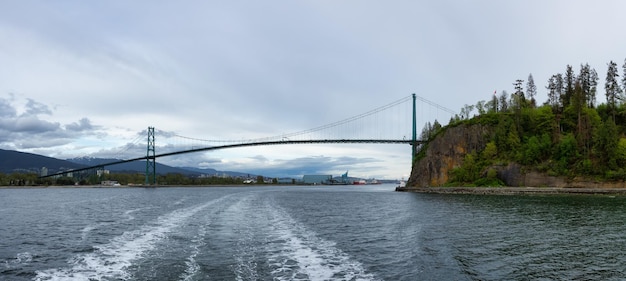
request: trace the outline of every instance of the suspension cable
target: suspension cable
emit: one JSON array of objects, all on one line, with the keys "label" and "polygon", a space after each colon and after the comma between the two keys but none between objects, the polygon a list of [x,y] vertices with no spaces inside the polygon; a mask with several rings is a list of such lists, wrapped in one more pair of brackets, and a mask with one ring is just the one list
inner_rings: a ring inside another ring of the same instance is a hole
[{"label": "suspension cable", "polygon": [[[267,137],[243,140],[235,140],[231,139],[229,140],[205,139],[182,136],[174,133],[169,133],[173,136],[193,141],[212,143],[243,143],[264,141],[280,139],[287,139],[302,135],[309,134],[340,126],[352,122],[356,121],[394,107],[412,100],[412,95],[410,95],[390,103],[363,113],[338,121],[327,124],[309,129],[300,131]],[[454,115],[456,112],[424,98],[416,95],[417,99],[431,106]]]}]

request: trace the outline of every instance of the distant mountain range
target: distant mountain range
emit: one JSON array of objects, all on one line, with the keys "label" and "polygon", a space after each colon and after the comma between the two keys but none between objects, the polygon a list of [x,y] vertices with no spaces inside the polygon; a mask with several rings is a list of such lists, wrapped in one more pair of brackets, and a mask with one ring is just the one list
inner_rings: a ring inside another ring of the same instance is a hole
[{"label": "distant mountain range", "polygon": [[[146,161],[135,161],[133,162],[124,163],[111,166],[107,166],[104,168],[112,172],[124,172],[128,173],[145,172],[146,168]],[[101,158],[83,157],[78,158],[72,158],[66,160],[74,163],[79,164],[82,166],[95,166],[108,163],[119,161],[121,159],[107,158]],[[161,164],[157,162],[156,167],[157,173],[162,174],[172,173],[189,174],[194,174],[190,171],[186,170]]]},{"label": "distant mountain range", "polygon": [[[63,160],[36,154],[0,149],[0,173],[35,173],[40,174],[44,167],[48,170],[48,174],[56,173],[67,170],[99,165],[111,162],[119,161],[119,159],[112,159],[85,157]],[[214,169],[204,169],[189,167],[173,167],[156,162],[156,169],[158,174],[178,173],[190,176],[207,175],[225,175],[237,177],[238,176],[247,176],[250,175],[246,173],[227,171],[218,171]],[[136,161],[112,166],[106,166],[105,169],[119,173],[145,173],[146,165],[145,161]]]},{"label": "distant mountain range", "polygon": [[47,168],[49,173],[54,173],[65,170],[86,167],[83,165],[68,161],[40,155],[29,153],[0,149],[0,172],[5,173],[28,173],[30,172],[39,174],[44,166]]}]

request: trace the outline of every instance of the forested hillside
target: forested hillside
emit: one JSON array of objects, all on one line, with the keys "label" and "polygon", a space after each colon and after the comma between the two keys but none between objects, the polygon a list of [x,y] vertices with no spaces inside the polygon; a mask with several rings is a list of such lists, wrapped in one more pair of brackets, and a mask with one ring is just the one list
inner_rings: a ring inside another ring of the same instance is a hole
[{"label": "forested hillside", "polygon": [[[626,179],[626,101],[623,94],[626,87],[626,77],[619,75],[618,65],[612,61],[607,64],[607,74],[604,83],[604,97],[599,100],[598,89],[599,79],[596,71],[587,64],[581,65],[577,75],[572,66],[568,65],[564,73],[557,73],[548,78],[545,88],[548,99],[542,103],[536,100],[538,90],[531,73],[526,81],[520,79],[513,83],[514,91],[509,95],[505,90],[488,101],[480,101],[474,105],[467,105],[450,122],[449,126],[457,126],[461,124],[479,124],[488,125],[491,129],[486,146],[478,150],[469,152],[461,165],[451,170],[449,184],[495,185],[503,183],[497,178],[494,167],[513,162],[521,164],[530,169],[555,176],[582,177],[611,181]],[[422,139],[431,139],[443,130],[439,124],[427,124],[422,133]],[[622,67],[622,73],[626,73],[626,59]]]}]

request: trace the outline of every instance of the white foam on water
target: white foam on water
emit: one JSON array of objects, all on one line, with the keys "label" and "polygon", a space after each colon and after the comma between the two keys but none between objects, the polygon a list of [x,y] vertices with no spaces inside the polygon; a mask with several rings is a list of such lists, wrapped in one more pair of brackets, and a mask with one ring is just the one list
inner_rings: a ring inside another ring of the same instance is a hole
[{"label": "white foam on water", "polygon": [[35,280],[84,280],[119,279],[129,279],[131,276],[127,270],[132,264],[132,262],[144,256],[145,253],[155,249],[157,244],[166,237],[175,228],[183,224],[185,220],[202,210],[219,201],[226,197],[220,198],[195,207],[180,209],[159,217],[154,223],[142,226],[140,229],[126,232],[119,236],[112,239],[109,244],[93,247],[97,250],[91,253],[81,254],[73,257],[69,262],[72,266],[69,268],[61,268],[38,271]]},{"label": "white foam on water", "polygon": [[256,255],[258,251],[259,237],[253,232],[256,228],[255,222],[259,220],[258,214],[252,205],[252,200],[257,200],[256,194],[251,193],[234,204],[229,207],[228,211],[232,212],[231,218],[233,223],[232,227],[237,236],[237,240],[235,244],[234,254],[234,258],[236,262],[232,267],[235,274],[235,280],[239,281],[248,280],[259,280],[257,268]]},{"label": "white foam on water", "polygon": [[276,238],[271,244],[277,243],[279,248],[273,252],[269,259],[273,269],[272,274],[275,280],[376,280],[374,275],[366,272],[361,263],[354,260],[347,254],[336,247],[336,243],[319,238],[314,232],[297,222],[282,210],[274,209],[275,219],[274,223]]},{"label": "white foam on water", "polygon": [[95,225],[90,225],[86,227],[81,230],[81,235],[82,241],[86,240],[87,237],[92,230],[96,229],[96,227],[100,224],[93,224]]},{"label": "white foam on water", "polygon": [[143,209],[147,209],[145,208],[137,208],[135,209],[130,209],[124,212],[125,220],[126,221],[130,221],[135,219],[135,216],[132,214]]},{"label": "white foam on water", "polygon": [[22,253],[17,253],[15,259],[13,259],[5,261],[5,266],[8,268],[12,268],[13,266],[27,264],[31,262],[32,262],[33,257],[31,253],[29,252],[20,252]]},{"label": "white foam on water", "polygon": [[175,204],[172,205],[179,205],[183,204],[186,200],[186,198],[182,198],[180,199],[173,203]]},{"label": "white foam on water", "polygon": [[193,279],[200,271],[200,267],[196,260],[197,255],[200,253],[200,248],[205,245],[204,238],[206,234],[206,229],[204,225],[201,225],[198,234],[191,241],[192,252],[185,262],[186,266],[185,272],[181,275],[180,279],[186,281],[195,280]]},{"label": "white foam on water", "polygon": [[[22,267],[27,264],[31,263],[33,258],[32,254],[29,252],[20,252],[22,253],[17,253],[15,258],[7,259],[3,262],[4,266],[4,268],[9,269],[21,268]],[[0,278],[0,280],[3,280],[1,276],[2,274],[0,274]],[[3,271],[1,270],[0,269],[0,273]],[[3,266],[1,265],[0,265],[1,268]]]}]

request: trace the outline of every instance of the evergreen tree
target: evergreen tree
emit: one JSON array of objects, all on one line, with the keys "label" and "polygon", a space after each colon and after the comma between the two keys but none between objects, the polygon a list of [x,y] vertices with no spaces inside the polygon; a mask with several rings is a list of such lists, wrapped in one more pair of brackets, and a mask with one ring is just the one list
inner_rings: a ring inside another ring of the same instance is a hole
[{"label": "evergreen tree", "polygon": [[442,127],[442,125],[435,119],[432,126],[432,130],[431,135],[433,135],[437,133]]},{"label": "evergreen tree", "polygon": [[485,114],[488,108],[485,101],[483,100],[481,100],[476,103],[475,107],[477,110],[479,115],[481,115]]},{"label": "evergreen tree", "polygon": [[427,122],[424,126],[421,132],[420,137],[421,140],[429,140],[431,136],[432,128],[432,126],[430,122]]},{"label": "evergreen tree", "polygon": [[612,61],[608,65],[608,67],[605,85],[605,91],[609,113],[613,118],[615,120],[619,100],[620,100],[621,87],[619,85],[617,81],[619,74],[618,75],[617,64]]},{"label": "evergreen tree", "polygon": [[469,105],[465,104],[463,108],[461,110],[461,119],[466,119],[464,120],[470,119],[470,116],[472,112],[473,111],[475,106],[473,105]]},{"label": "evergreen tree", "polygon": [[496,92],[495,90],[491,100],[488,104],[488,108],[489,108],[488,112],[492,113],[494,112],[498,112],[499,107],[498,104],[498,98],[496,94]]},{"label": "evergreen tree", "polygon": [[598,77],[596,71],[587,64],[581,66],[580,72],[577,81],[581,87],[584,101],[589,108],[593,108],[595,104],[596,99],[595,95],[596,91]]},{"label": "evergreen tree", "polygon": [[562,74],[558,73],[560,74],[556,74],[555,79],[555,87],[556,95],[558,99],[558,111],[560,114],[563,110],[565,106],[564,101],[565,99],[564,94],[565,90],[564,81]]},{"label": "evergreen tree", "polygon": [[523,93],[521,89],[522,80],[517,80],[515,84],[516,86],[516,93],[511,95],[511,100],[509,104],[514,114],[514,119],[516,128],[519,135],[523,135],[522,116],[522,110],[525,106],[525,102]]},{"label": "evergreen tree", "polygon": [[587,104],[587,93],[589,86],[589,66],[588,64],[584,65],[581,64],[580,69],[580,71],[576,82],[578,86],[580,86],[581,90],[582,98],[583,103]]},{"label": "evergreen tree", "polygon": [[564,89],[561,102],[563,106],[563,108],[565,108],[570,105],[571,101],[572,98],[574,94],[576,78],[573,69],[571,65],[567,65],[565,77],[563,83]]},{"label": "evergreen tree", "polygon": [[514,96],[515,94],[520,102],[519,105],[520,107],[525,101],[526,100],[524,94],[522,85],[524,81],[525,80],[518,79],[513,83],[515,90]]},{"label": "evergreen tree", "polygon": [[547,84],[546,88],[548,91],[548,100],[547,104],[552,108],[553,112],[555,112],[556,113],[559,107],[559,98],[556,86],[556,75],[552,75],[548,81],[548,86]]},{"label": "evergreen tree", "polygon": [[599,78],[597,73],[595,69],[591,68],[590,72],[589,81],[590,81],[589,98],[588,97],[589,108],[594,108],[596,104],[596,99],[597,87]]},{"label": "evergreen tree", "polygon": [[499,98],[499,104],[500,112],[507,112],[508,110],[508,93],[504,90],[503,89]]},{"label": "evergreen tree", "polygon": [[430,122],[426,123],[423,128],[420,135],[420,139],[423,140],[428,140],[436,134],[438,130],[439,130],[443,127],[442,126],[436,119],[432,125]]},{"label": "evergreen tree", "polygon": [[531,107],[535,107],[536,106],[536,102],[535,97],[537,93],[537,88],[534,81],[532,74],[529,74],[526,86],[526,92],[530,100]]},{"label": "evergreen tree", "polygon": [[626,90],[626,58],[624,61],[623,68],[622,84],[622,88],[625,92]]}]

